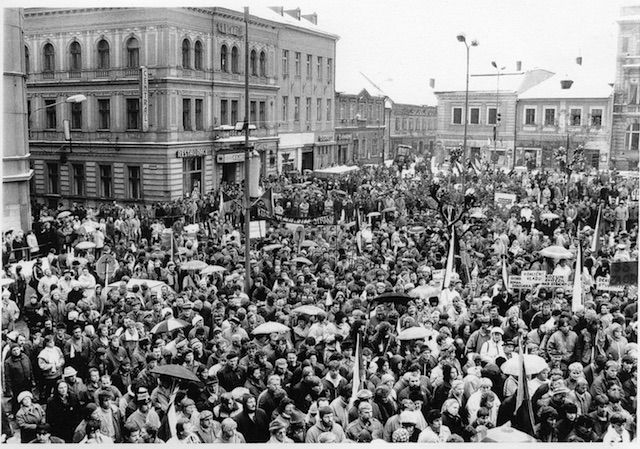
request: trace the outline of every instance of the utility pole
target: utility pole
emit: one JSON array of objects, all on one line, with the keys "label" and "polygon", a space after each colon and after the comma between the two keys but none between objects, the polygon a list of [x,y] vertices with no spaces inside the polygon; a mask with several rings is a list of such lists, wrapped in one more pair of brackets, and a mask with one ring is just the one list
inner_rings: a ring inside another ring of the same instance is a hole
[{"label": "utility pole", "polygon": [[244,139],[245,148],[244,169],[244,200],[245,204],[244,223],[245,245],[244,258],[245,256],[245,273],[244,282],[245,292],[248,296],[251,286],[250,242],[250,211],[251,207],[250,194],[250,170],[251,150],[249,146],[249,29],[248,25],[249,19],[249,8],[244,6],[245,40],[245,79],[244,94],[245,98]]}]

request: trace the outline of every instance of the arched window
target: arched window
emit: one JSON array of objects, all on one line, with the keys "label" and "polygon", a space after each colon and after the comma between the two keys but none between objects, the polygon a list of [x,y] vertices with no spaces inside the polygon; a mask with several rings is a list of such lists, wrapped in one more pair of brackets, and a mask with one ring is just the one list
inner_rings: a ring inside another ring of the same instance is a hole
[{"label": "arched window", "polygon": [[191,67],[190,60],[190,43],[188,39],[184,39],[182,43],[182,67],[185,68],[189,68]]},{"label": "arched window", "polygon": [[103,39],[98,42],[97,49],[98,54],[97,67],[99,69],[110,69],[110,47],[108,42]]},{"label": "arched window", "polygon": [[239,73],[239,53],[238,49],[235,45],[232,49],[231,54],[231,67],[232,73]]},{"label": "arched window", "polygon": [[55,51],[53,46],[51,43],[47,43],[44,47],[43,52],[43,71],[48,72],[53,72],[55,69]]},{"label": "arched window", "polygon": [[227,47],[226,45],[222,45],[221,49],[220,58],[220,63],[221,71],[226,72],[228,72],[228,52]]},{"label": "arched window", "polygon": [[137,39],[133,37],[128,39],[126,46],[127,57],[126,64],[127,68],[139,68],[140,63],[139,56],[139,47],[140,49],[139,43]]},{"label": "arched window", "polygon": [[25,73],[28,74],[29,74],[30,70],[30,55],[29,50],[27,46],[24,47],[25,63]]},{"label": "arched window", "polygon": [[81,48],[80,44],[76,40],[70,44],[70,71],[79,71],[82,69]]},{"label": "arched window", "polygon": [[257,54],[255,50],[252,50],[250,54],[250,73],[253,77],[258,75],[257,70]]},{"label": "arched window", "polygon": [[202,44],[200,41],[196,41],[194,45],[194,68],[197,70],[202,70],[203,66],[202,65]]},{"label": "arched window", "polygon": [[259,62],[260,76],[262,77],[266,77],[266,55],[264,51],[260,52]]},{"label": "arched window", "polygon": [[640,123],[636,123],[629,125],[626,132],[625,147],[626,151],[638,151],[640,147]]}]

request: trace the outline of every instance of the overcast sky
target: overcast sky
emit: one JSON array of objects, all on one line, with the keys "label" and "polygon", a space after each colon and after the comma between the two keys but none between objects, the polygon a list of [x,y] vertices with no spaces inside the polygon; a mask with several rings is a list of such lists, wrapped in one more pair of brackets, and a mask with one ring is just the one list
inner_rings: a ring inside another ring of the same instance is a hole
[{"label": "overcast sky", "polygon": [[[399,101],[420,103],[428,100],[430,78],[436,79],[436,89],[455,84],[464,89],[465,63],[465,46],[456,40],[456,35],[463,31],[469,39],[478,39],[480,46],[471,49],[470,73],[492,73],[491,61],[495,60],[508,71],[514,70],[517,59],[523,62],[523,69],[544,68],[553,71],[566,71],[580,54],[584,58],[583,70],[588,70],[604,82],[613,82],[615,71],[615,56],[618,19],[621,5],[634,3],[628,0],[357,0],[300,0],[296,1],[248,0],[188,1],[179,5],[208,5],[284,6],[286,10],[300,7],[303,14],[317,12],[319,26],[340,36],[337,46],[336,65],[336,90],[353,93],[365,88],[374,91],[360,73],[364,73],[390,95],[401,97]],[[131,1],[111,0],[108,6],[155,5],[166,4],[156,1]],[[48,6],[52,3],[8,0],[14,5]],[[83,6],[104,6],[103,2],[89,0],[82,2]],[[76,2],[56,1],[56,6],[80,5]],[[177,6],[177,2],[166,2],[167,6]]]}]

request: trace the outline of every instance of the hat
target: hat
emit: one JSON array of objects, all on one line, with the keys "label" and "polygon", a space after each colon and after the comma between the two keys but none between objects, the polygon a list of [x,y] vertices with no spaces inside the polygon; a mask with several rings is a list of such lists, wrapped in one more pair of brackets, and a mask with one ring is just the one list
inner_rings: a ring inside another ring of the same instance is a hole
[{"label": "hat", "polygon": [[7,334],[7,338],[10,340],[15,342],[17,339],[19,335],[19,334],[16,330],[12,331]]},{"label": "hat", "polygon": [[202,410],[204,411],[200,412],[200,420],[213,419],[214,416],[212,412],[208,410]]},{"label": "hat", "polygon": [[562,386],[557,388],[550,393],[553,395],[565,393],[566,394],[570,393],[570,390],[566,387]]},{"label": "hat", "polygon": [[196,347],[194,346],[199,344],[202,345],[202,343],[199,339],[195,338],[194,338],[189,341],[191,347]]},{"label": "hat", "polygon": [[491,329],[491,333],[498,333],[502,335],[504,334],[504,331],[499,327],[494,327]]},{"label": "hat", "polygon": [[33,401],[33,394],[29,391],[23,391],[17,395],[17,402],[20,403],[22,402],[24,398],[28,397],[32,399]]},{"label": "hat", "polygon": [[147,388],[143,387],[139,387],[137,391],[135,399],[138,402],[145,402],[149,400],[150,398]]},{"label": "hat", "polygon": [[333,413],[333,409],[329,406],[323,406],[319,408],[318,413],[321,419],[322,418],[325,416],[325,415]]},{"label": "hat", "polygon": [[187,407],[191,405],[195,406],[195,402],[192,399],[188,398],[184,398],[181,402],[181,404],[183,407]]},{"label": "hat", "polygon": [[275,420],[271,422],[269,426],[269,431],[274,433],[280,430],[285,429],[286,426],[285,425],[282,421],[278,420]]},{"label": "hat", "polygon": [[367,389],[362,389],[358,391],[357,395],[357,399],[362,400],[372,399],[373,395],[371,391]]},{"label": "hat", "polygon": [[70,366],[66,366],[68,367],[65,367],[63,373],[63,377],[69,377],[74,376],[77,374],[77,370]]},{"label": "hat", "polygon": [[400,423],[403,424],[410,424],[417,425],[417,418],[414,412],[408,411],[404,410],[406,411],[401,412],[400,415]]},{"label": "hat", "polygon": [[231,418],[225,418],[221,423],[222,428],[236,429],[237,428],[237,424],[236,421]]},{"label": "hat", "polygon": [[240,319],[235,316],[229,319],[229,321],[234,323],[239,324],[241,323]]},{"label": "hat", "polygon": [[405,443],[409,442],[410,436],[407,430],[403,428],[398,428],[393,432],[392,437],[392,442],[396,443]]},{"label": "hat", "polygon": [[204,321],[204,319],[201,315],[197,315],[193,317],[192,322],[192,326],[195,326],[198,321]]}]

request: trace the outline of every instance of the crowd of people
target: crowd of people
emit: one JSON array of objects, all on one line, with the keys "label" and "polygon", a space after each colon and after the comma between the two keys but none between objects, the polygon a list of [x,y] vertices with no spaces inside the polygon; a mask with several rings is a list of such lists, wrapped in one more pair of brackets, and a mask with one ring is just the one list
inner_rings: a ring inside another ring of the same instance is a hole
[{"label": "crowd of people", "polygon": [[[251,273],[244,272],[244,238],[240,232],[243,209],[233,201],[222,207],[220,191],[156,205],[113,203],[90,209],[74,203],[70,209],[34,208],[34,229],[3,234],[2,313],[2,439],[36,443],[213,443],[470,442],[487,440],[505,425],[542,442],[630,442],[637,437],[637,287],[607,287],[613,261],[638,261],[638,181],[607,173],[571,175],[552,171],[509,173],[487,167],[467,171],[463,176],[432,172],[419,162],[413,176],[403,176],[396,166],[365,167],[336,179],[282,176],[263,181],[275,194],[276,217],[334,215],[335,223],[303,226],[271,221],[264,238],[251,241]],[[537,270],[565,278],[565,284],[515,289],[505,279],[524,270]],[[526,356],[540,362],[524,375],[506,368]],[[531,425],[518,417],[524,391],[532,407]],[[550,246],[560,246],[573,256],[552,259],[539,253]],[[582,293],[578,308],[572,301],[575,274],[582,277]],[[515,194],[515,201],[505,206],[495,201],[495,193]],[[224,186],[227,197],[241,198],[241,186]],[[581,273],[575,273],[578,246],[583,260]],[[405,338],[406,331],[417,329],[419,338]],[[243,290],[248,275],[250,291]]]}]

